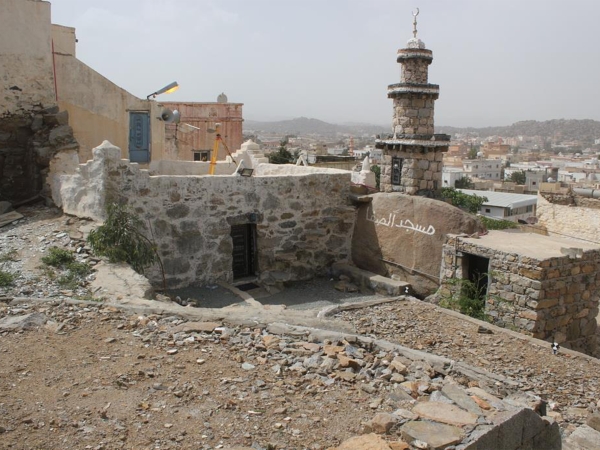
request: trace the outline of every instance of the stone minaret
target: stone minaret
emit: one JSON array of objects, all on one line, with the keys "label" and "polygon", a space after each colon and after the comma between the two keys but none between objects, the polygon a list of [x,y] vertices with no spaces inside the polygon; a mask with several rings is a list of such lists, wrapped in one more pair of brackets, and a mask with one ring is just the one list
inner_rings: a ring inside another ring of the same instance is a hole
[{"label": "stone minaret", "polygon": [[416,19],[418,8],[413,20],[413,37],[408,42],[406,48],[398,50],[397,61],[402,66],[400,83],[388,85],[388,98],[393,98],[394,108],[392,129],[393,134],[386,137],[377,136],[376,147],[382,149],[384,154],[381,173],[380,190],[387,192],[400,192],[412,195],[422,195],[433,196],[441,186],[442,162],[443,153],[448,150],[450,135],[434,134],[434,101],[439,97],[439,85],[428,84],[428,66],[433,60],[432,51],[425,48],[425,44],[417,38]]}]

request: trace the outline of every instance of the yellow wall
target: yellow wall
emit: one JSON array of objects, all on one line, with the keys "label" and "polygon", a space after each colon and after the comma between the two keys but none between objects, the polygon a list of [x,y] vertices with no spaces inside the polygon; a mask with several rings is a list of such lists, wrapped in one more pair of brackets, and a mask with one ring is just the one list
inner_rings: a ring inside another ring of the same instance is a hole
[{"label": "yellow wall", "polygon": [[55,105],[50,29],[50,3],[41,1],[23,0],[0,0],[0,95],[2,107],[1,112],[11,112],[30,111],[32,106],[40,104],[44,107]]},{"label": "yellow wall", "polygon": [[69,112],[69,123],[73,128],[75,136],[80,145],[80,158],[81,162],[91,159],[91,150],[106,140],[121,148],[123,158],[128,159],[129,129],[129,111],[150,111],[151,160],[162,158],[165,136],[165,123],[158,118],[161,107],[154,101],[140,99],[129,93],[72,56],[56,54],[56,65],[59,107]]}]

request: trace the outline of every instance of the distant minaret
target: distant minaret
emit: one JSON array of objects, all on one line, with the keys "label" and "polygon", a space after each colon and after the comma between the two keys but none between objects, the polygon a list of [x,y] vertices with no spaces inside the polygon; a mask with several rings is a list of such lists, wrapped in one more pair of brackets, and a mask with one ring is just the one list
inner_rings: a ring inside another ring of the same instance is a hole
[{"label": "distant minaret", "polygon": [[397,61],[402,66],[400,83],[388,85],[388,98],[393,98],[394,110],[392,127],[393,135],[376,139],[376,148],[383,149],[384,156],[380,181],[381,190],[387,192],[400,192],[412,195],[423,195],[432,196],[441,187],[442,161],[443,153],[448,151],[450,135],[434,134],[434,101],[439,97],[439,85],[428,84],[428,67],[433,60],[432,51],[425,48],[425,44],[417,37],[417,11],[413,15],[413,37],[408,42],[406,48],[397,50]]}]

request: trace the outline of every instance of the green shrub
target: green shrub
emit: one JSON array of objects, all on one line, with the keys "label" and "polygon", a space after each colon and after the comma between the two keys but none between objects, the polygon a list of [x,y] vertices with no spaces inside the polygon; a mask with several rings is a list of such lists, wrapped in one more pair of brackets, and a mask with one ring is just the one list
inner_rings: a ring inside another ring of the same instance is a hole
[{"label": "green shrub", "polygon": [[47,265],[55,267],[64,267],[71,263],[75,261],[74,255],[67,250],[55,247],[52,247],[48,249],[49,254],[43,257],[42,258],[42,262]]},{"label": "green shrub", "polygon": [[[440,306],[457,311],[461,313],[480,320],[487,320],[487,315],[485,312],[485,287],[481,286],[477,283],[469,280],[453,278],[445,281],[449,288],[440,302]],[[482,278],[487,275],[481,275]]]},{"label": "green shrub", "polygon": [[496,230],[511,229],[518,228],[518,224],[512,221],[495,219],[484,216],[478,216],[478,217],[487,230]]},{"label": "green shrub", "polygon": [[125,262],[131,265],[136,272],[143,274],[145,268],[156,262],[158,258],[155,247],[151,241],[141,232],[142,226],[141,220],[130,212],[125,205],[113,203],[107,206],[107,218],[104,224],[89,232],[88,241],[95,255],[108,257],[110,262]]},{"label": "green shrub", "polygon": [[13,283],[16,278],[16,275],[12,273],[2,270],[0,270],[0,287],[5,287],[9,286]]}]

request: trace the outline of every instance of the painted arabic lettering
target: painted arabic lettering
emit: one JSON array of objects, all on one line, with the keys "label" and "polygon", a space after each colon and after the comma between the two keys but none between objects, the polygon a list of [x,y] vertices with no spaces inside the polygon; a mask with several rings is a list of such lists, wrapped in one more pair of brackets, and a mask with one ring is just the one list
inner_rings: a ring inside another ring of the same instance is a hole
[{"label": "painted arabic lettering", "polygon": [[421,233],[428,235],[432,235],[435,234],[435,229],[431,224],[427,227],[421,225],[415,224],[411,221],[407,219],[403,220],[396,221],[396,214],[400,211],[395,211],[389,214],[388,218],[383,217],[378,219],[372,211],[372,207],[368,207],[366,211],[366,220],[373,222],[377,225],[381,225],[389,227],[394,227],[406,229],[407,232],[412,230]]}]

